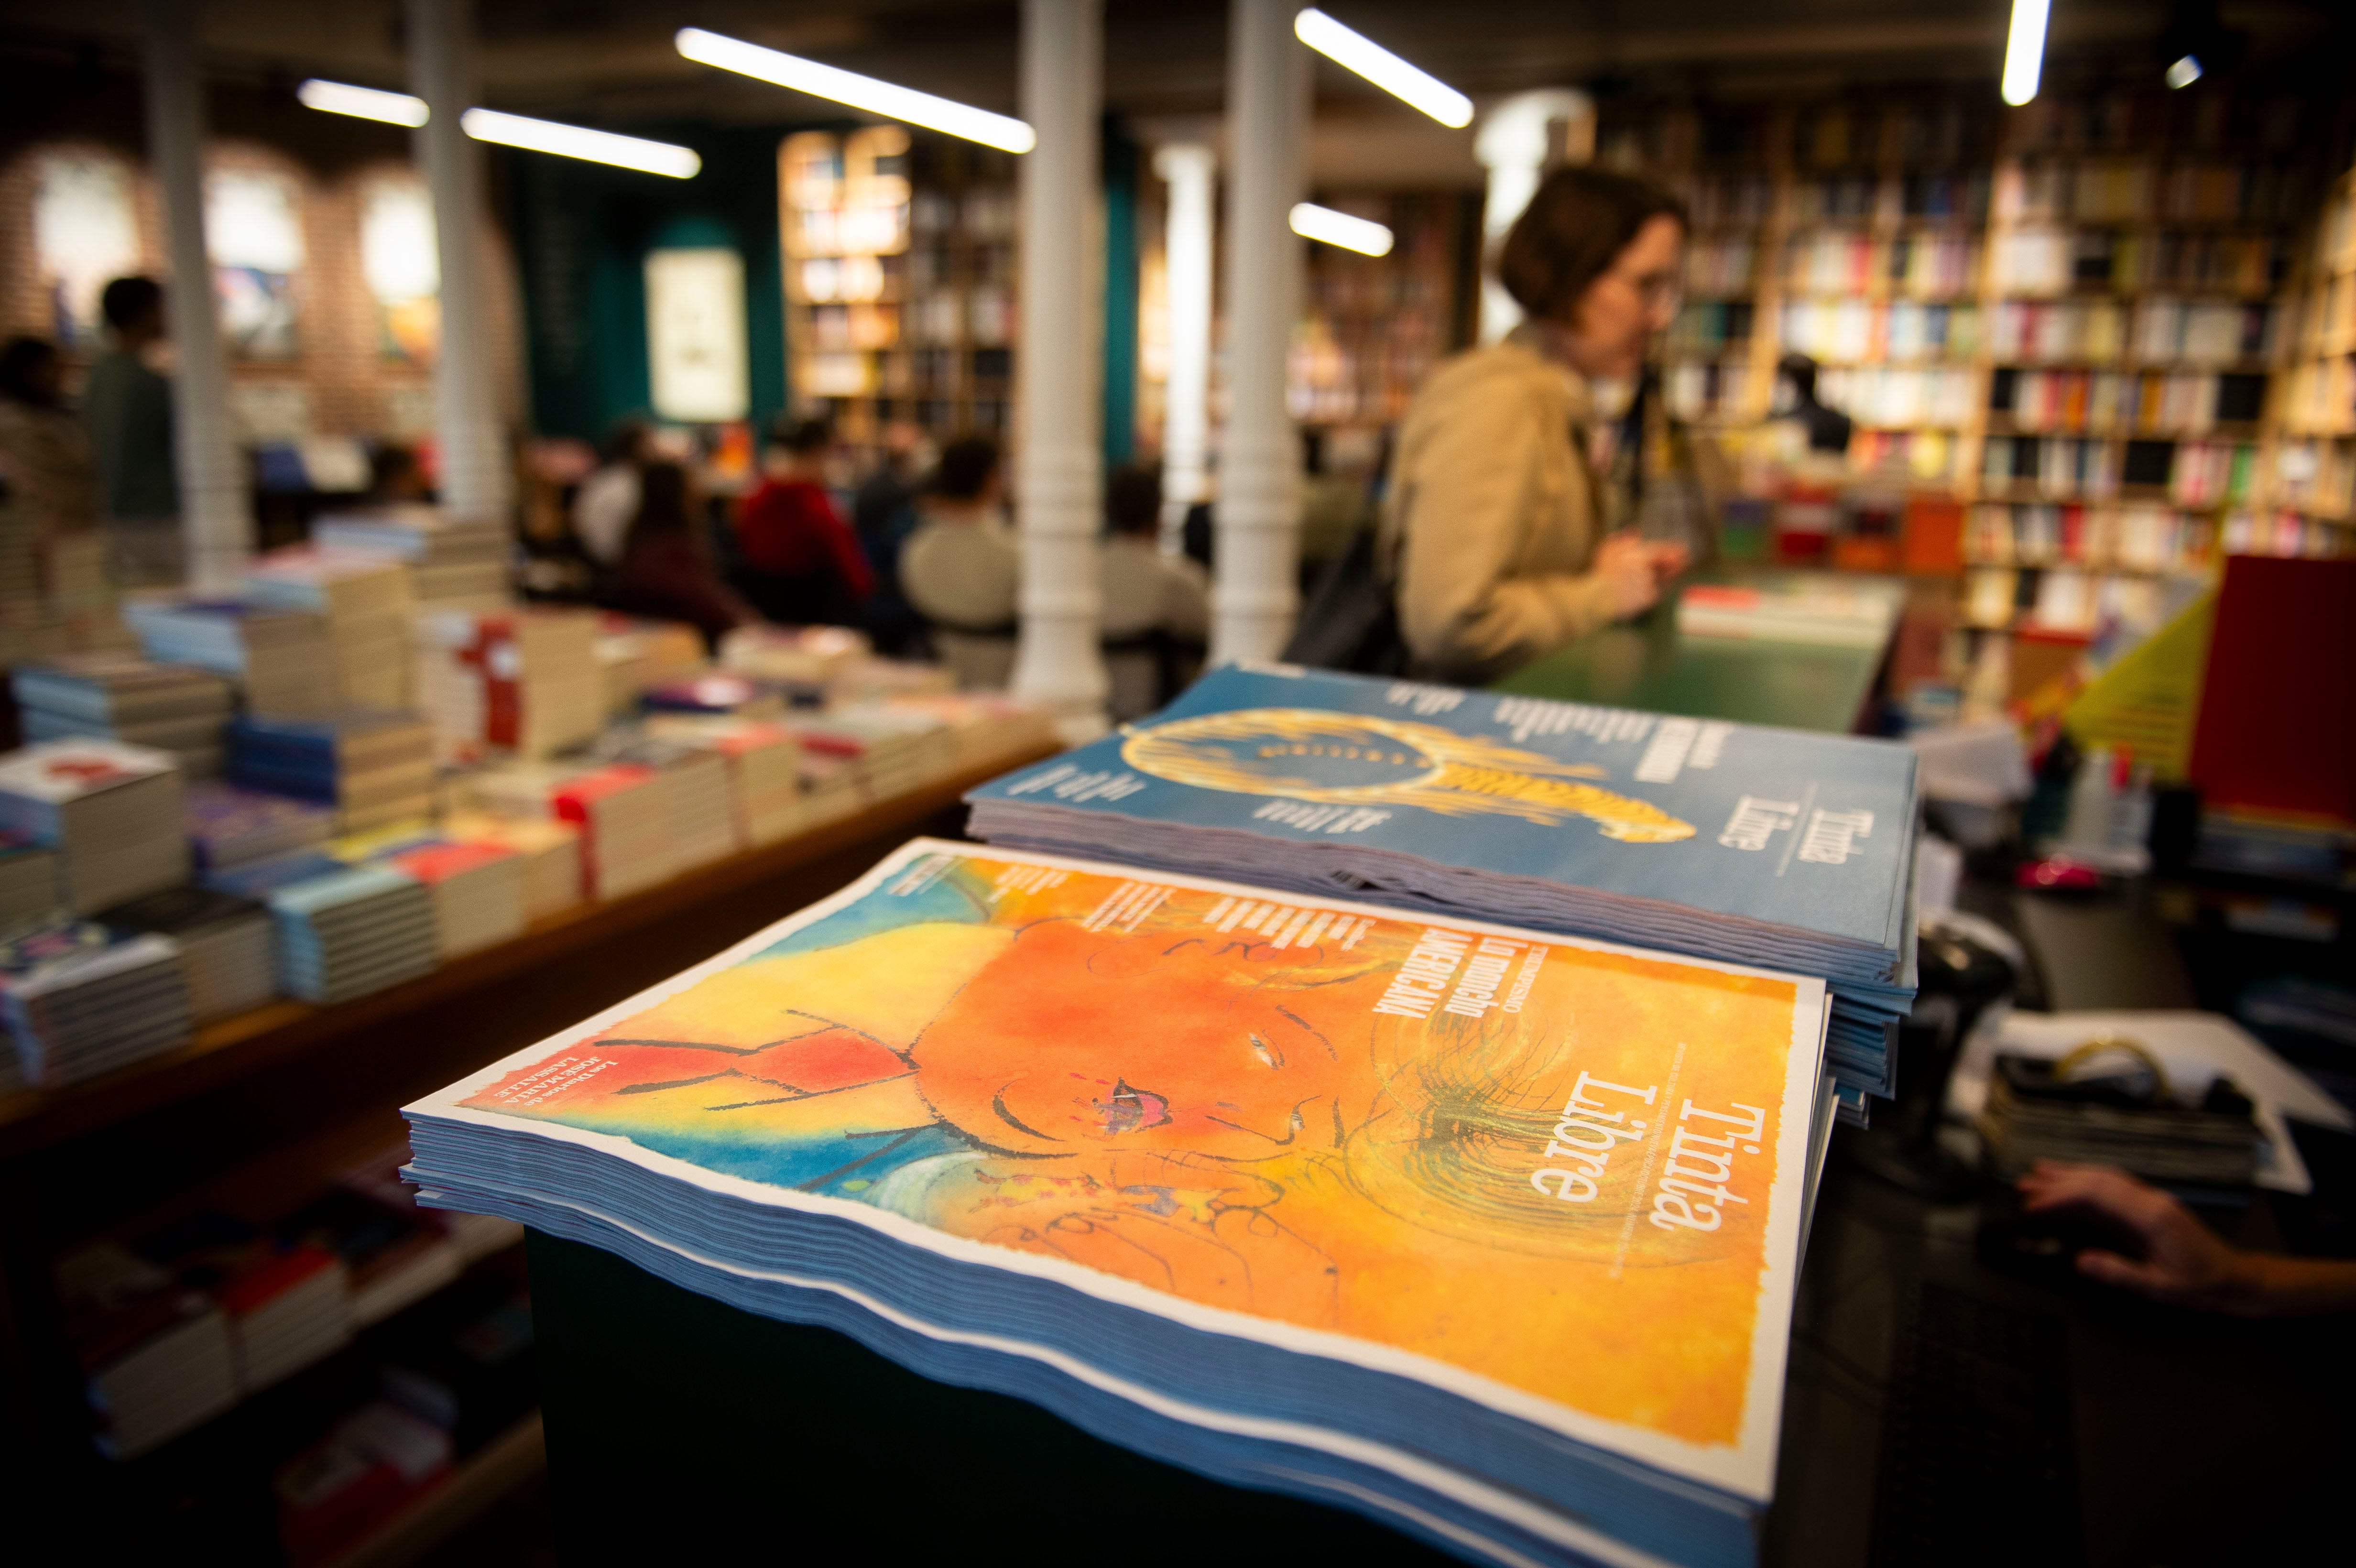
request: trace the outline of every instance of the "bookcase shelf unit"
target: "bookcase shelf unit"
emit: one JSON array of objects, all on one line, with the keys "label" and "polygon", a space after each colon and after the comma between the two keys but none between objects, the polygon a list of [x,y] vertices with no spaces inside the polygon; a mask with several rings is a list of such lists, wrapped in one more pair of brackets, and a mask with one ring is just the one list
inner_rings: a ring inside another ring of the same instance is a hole
[{"label": "bookcase shelf unit", "polygon": [[1395,236],[1391,251],[1376,258],[1322,244],[1308,246],[1304,315],[1293,343],[1288,370],[1288,402],[1295,419],[1314,430],[1396,426],[1420,382],[1440,358],[1459,346],[1460,271],[1469,219],[1463,200],[1452,192],[1410,192],[1372,197],[1319,196],[1323,204],[1387,225]]},{"label": "bookcase shelf unit", "polygon": [[2346,553],[2356,537],[2356,168],[2334,178],[2301,252],[2300,286],[2284,347],[2275,448],[2266,469],[2267,501],[2277,511],[2277,527],[2328,533],[2340,542],[2336,553]]},{"label": "bookcase shelf unit", "polygon": [[1016,296],[1016,206],[1012,159],[1001,152],[888,126],[797,133],[779,145],[779,191],[789,373],[796,412],[833,417],[841,442],[862,464],[876,457],[892,421],[914,423],[937,442],[968,431],[1004,435],[1012,414]]}]

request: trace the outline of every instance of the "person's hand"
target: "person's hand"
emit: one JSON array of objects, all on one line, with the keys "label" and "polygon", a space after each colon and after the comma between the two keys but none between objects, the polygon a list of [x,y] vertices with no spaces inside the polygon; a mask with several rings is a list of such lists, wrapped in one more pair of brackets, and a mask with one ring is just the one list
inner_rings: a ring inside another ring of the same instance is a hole
[{"label": "person's hand", "polygon": [[1607,588],[1614,617],[1625,619],[1650,608],[1659,598],[1664,574],[1655,568],[1656,552],[1664,549],[1676,549],[1681,561],[1683,551],[1677,546],[1661,547],[1647,542],[1633,533],[1622,532],[1606,537],[1597,550],[1593,570]]},{"label": "person's hand", "polygon": [[2139,1239],[2144,1256],[2135,1260],[2111,1251],[2091,1248],[2077,1254],[2076,1266],[2085,1276],[2172,1305],[2253,1316],[2270,1310],[2263,1261],[2231,1246],[2208,1229],[2176,1199],[2114,1168],[2040,1160],[2018,1183],[2027,1213],[2053,1212],[2074,1209],[2096,1213],[2129,1230]]},{"label": "person's hand", "polygon": [[1664,587],[1670,581],[1685,571],[1690,560],[1690,553],[1685,544],[1670,542],[1656,542],[1648,545],[1656,587]]}]

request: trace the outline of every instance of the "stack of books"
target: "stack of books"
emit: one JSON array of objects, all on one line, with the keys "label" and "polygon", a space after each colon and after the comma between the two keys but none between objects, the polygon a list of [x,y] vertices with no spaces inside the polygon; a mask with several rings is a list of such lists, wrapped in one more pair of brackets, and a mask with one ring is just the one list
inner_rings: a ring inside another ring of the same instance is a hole
[{"label": "stack of books", "polygon": [[341,1418],[324,1436],[278,1467],[271,1480],[278,1512],[279,1543],[288,1568],[317,1568],[348,1559],[414,1503],[450,1478],[454,1451],[450,1434],[387,1401],[374,1399]]},{"label": "stack of books", "polygon": [[643,691],[642,703],[648,712],[758,719],[776,719],[784,713],[784,702],[777,688],[730,672],[713,672],[650,686]]},{"label": "stack of books", "polygon": [[58,1289],[68,1334],[80,1362],[97,1447],[107,1457],[120,1461],[135,1458],[232,1407],[239,1397],[227,1317],[209,1294],[185,1286],[168,1272],[118,1243],[99,1243],[71,1253],[57,1265]]},{"label": "stack of books", "polygon": [[323,845],[334,833],[336,812],[330,807],[269,792],[220,784],[196,784],[187,792],[185,812],[189,841],[198,868],[209,872]]},{"label": "stack of books", "polygon": [[240,603],[182,597],[134,602],[126,606],[125,617],[149,659],[198,667],[235,680],[249,715],[306,717],[331,712],[338,704],[334,654],[324,618],[309,612],[272,609]]},{"label": "stack of books", "polygon": [[171,1275],[183,1288],[203,1291],[217,1302],[226,1317],[236,1386],[241,1398],[262,1391],[348,1343],[352,1334],[348,1272],[334,1253],[308,1242],[283,1242],[261,1228],[230,1215],[208,1211],[176,1223],[139,1243],[137,1252]]},{"label": "stack of books", "polygon": [[581,746],[596,737],[606,713],[604,677],[595,656],[595,616],[583,612],[541,611],[495,615],[447,612],[421,616],[421,704],[434,727],[443,757],[470,763],[502,755],[537,761]]},{"label": "stack of books", "polygon": [[867,798],[864,770],[858,759],[802,749],[798,762],[805,827],[815,827],[851,816],[861,809]]},{"label": "stack of books", "polygon": [[669,879],[676,866],[673,795],[652,769],[638,764],[615,763],[572,774],[557,783],[547,796],[552,815],[579,830],[584,887],[592,897],[604,901],[622,897]]},{"label": "stack of books", "polygon": [[437,950],[443,962],[513,938],[522,933],[527,920],[522,857],[496,844],[441,841],[399,850],[385,856],[386,863],[423,884],[431,894],[434,915]]},{"label": "stack of books", "polygon": [[1299,894],[1343,892],[1438,913],[1465,913],[1824,977],[1832,988],[1829,1056],[1852,1115],[1892,1088],[1896,1029],[1915,991],[1912,876],[1919,805],[1915,754],[1905,745],[1269,666],[1216,669],[1152,718],[1055,761],[1019,771],[969,794],[973,835],[995,843],[1120,858],[1145,865],[1240,876]]},{"label": "stack of books", "polygon": [[275,923],[279,988],[286,995],[327,1006],[387,987],[431,971],[437,964],[437,929],[432,896],[418,880],[384,865],[348,866],[323,853],[300,852],[211,874],[207,885],[266,903]]},{"label": "stack of books", "polygon": [[498,525],[455,520],[431,506],[397,506],[323,515],[313,522],[311,539],[318,549],[341,554],[369,555],[398,561],[409,568],[412,600],[420,610],[497,613],[512,603],[508,571],[509,544],[504,532]]},{"label": "stack of books", "polygon": [[1904,604],[1904,589],[1895,583],[1874,580],[1796,574],[1761,584],[1691,584],[1680,591],[1675,613],[1682,635],[1878,650],[1887,647]]},{"label": "stack of books", "polygon": [[87,737],[112,739],[172,752],[188,780],[218,777],[223,765],[222,733],[233,706],[233,689],[223,677],[193,666],[158,664],[129,652],[69,654],[16,667],[10,677],[26,741]]},{"label": "stack of books", "polygon": [[709,667],[701,634],[696,627],[678,623],[639,620],[607,612],[598,619],[595,645],[609,714],[626,715],[637,712],[642,694],[649,688],[695,677]]},{"label": "stack of books", "polygon": [[184,884],[110,909],[102,918],[124,937],[148,933],[171,939],[181,957],[192,1021],[201,1024],[259,1008],[274,995],[275,962],[273,925],[267,908],[252,900],[194,885]]},{"label": "stack of books", "polygon": [[954,741],[954,769],[960,773],[994,763],[1001,764],[1019,754],[1056,748],[1058,743],[1051,712],[1043,706],[998,694],[942,692],[897,694],[884,699],[887,709],[918,714],[948,727]]},{"label": "stack of books", "polygon": [[14,1046],[16,1084],[51,1088],[86,1080],[184,1044],[192,1029],[189,989],[177,944],[167,936],[118,933],[95,922],[64,919],[19,928],[0,940],[0,1013]]},{"label": "stack of books", "polygon": [[59,860],[57,851],[19,832],[0,831],[0,931],[48,914],[60,907]]},{"label": "stack of books", "polygon": [[190,856],[183,821],[182,784],[176,760],[167,752],[102,740],[65,740],[38,743],[0,757],[0,827],[58,851],[61,861],[58,901],[77,914],[86,914],[187,880]]},{"label": "stack of books", "polygon": [[737,841],[746,846],[761,846],[788,837],[805,825],[808,816],[802,773],[800,747],[793,731],[781,724],[762,720],[657,714],[647,720],[646,732],[653,739],[706,749],[719,756],[729,769],[731,799],[735,816]]},{"label": "stack of books", "polygon": [[519,859],[524,920],[535,923],[579,904],[584,897],[579,831],[567,824],[546,818],[503,816],[482,811],[462,810],[445,815],[440,825],[441,834],[456,844],[489,844],[513,854]]},{"label": "stack of books", "polygon": [[926,1376],[1030,1399],[1099,1436],[1228,1480],[1357,1509],[1455,1552],[1520,1563],[1751,1563],[1772,1490],[1801,1238],[1833,1113],[1821,1076],[1826,990],[1816,979],[1473,919],[1018,850],[918,839],[841,893],[633,999],[407,1107],[421,1202],[503,1216],[614,1252],[683,1286],[776,1318],[832,1326]]},{"label": "stack of books", "polygon": [[784,627],[763,624],[735,628],[725,635],[720,645],[720,662],[727,668],[784,690],[798,706],[821,705],[833,696],[837,683],[870,656],[870,645],[864,635],[841,626]]},{"label": "stack of books", "polygon": [[235,784],[333,807],[338,833],[358,832],[427,815],[434,803],[434,734],[426,723],[410,713],[348,709],[309,720],[245,717],[233,721],[229,733],[229,775]]},{"label": "stack of books", "polygon": [[857,763],[866,800],[874,801],[907,794],[956,771],[958,752],[958,738],[950,726],[934,714],[877,703],[862,703],[797,719],[794,725],[805,749],[818,754],[838,756]]},{"label": "stack of books", "polygon": [[348,1187],[338,1186],[277,1228],[282,1237],[299,1240],[334,1254],[343,1262],[349,1288],[348,1315],[355,1329],[370,1327],[457,1279],[465,1262],[441,1228],[419,1221],[414,1211],[395,1210]]},{"label": "stack of books", "polygon": [[411,626],[414,613],[410,573],[402,564],[378,556],[340,554],[300,547],[265,555],[248,568],[243,589],[248,601],[265,607],[308,611],[324,619],[332,652],[338,698],[343,706],[359,709],[402,709],[412,705],[415,660]]},{"label": "stack of books", "polygon": [[652,737],[640,731],[626,729],[614,732],[598,751],[604,760],[647,768],[667,800],[670,848],[669,874],[675,875],[731,855],[740,847],[733,773],[727,759],[719,752],[687,741]]}]

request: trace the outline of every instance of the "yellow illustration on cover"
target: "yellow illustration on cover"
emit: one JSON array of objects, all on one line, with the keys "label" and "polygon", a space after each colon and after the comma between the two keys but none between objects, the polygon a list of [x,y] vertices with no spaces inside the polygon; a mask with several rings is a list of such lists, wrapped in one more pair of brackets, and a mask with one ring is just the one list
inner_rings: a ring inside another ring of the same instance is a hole
[{"label": "yellow illustration on cover", "polygon": [[611,1136],[716,1173],[875,1208],[970,1243],[1055,1258],[1193,1303],[1413,1352],[1596,1416],[1703,1445],[1737,1443],[1750,1393],[1772,1215],[1799,1192],[1784,1123],[1813,1098],[1821,992],[1816,983],[1391,912],[1372,912],[966,847],[934,846],[818,917],[642,1009],[504,1073],[462,1104]]}]

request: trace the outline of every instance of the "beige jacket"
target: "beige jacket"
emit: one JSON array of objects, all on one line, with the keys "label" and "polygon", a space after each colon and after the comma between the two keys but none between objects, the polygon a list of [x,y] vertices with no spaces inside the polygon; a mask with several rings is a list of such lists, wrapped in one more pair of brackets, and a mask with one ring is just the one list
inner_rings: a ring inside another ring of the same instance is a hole
[{"label": "beige jacket", "polygon": [[1595,481],[1571,434],[1592,418],[1591,396],[1583,379],[1542,354],[1519,332],[1501,343],[1459,355],[1442,364],[1418,392],[1400,428],[1385,502],[1383,534],[1387,559],[1396,561],[1400,627],[1419,672],[1465,685],[1493,680],[1608,623],[1613,617],[1606,584],[1589,572],[1601,532]]}]

